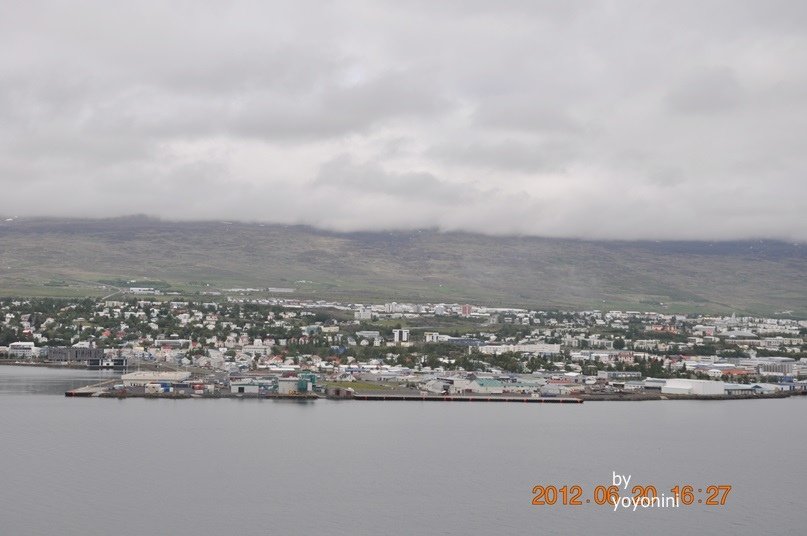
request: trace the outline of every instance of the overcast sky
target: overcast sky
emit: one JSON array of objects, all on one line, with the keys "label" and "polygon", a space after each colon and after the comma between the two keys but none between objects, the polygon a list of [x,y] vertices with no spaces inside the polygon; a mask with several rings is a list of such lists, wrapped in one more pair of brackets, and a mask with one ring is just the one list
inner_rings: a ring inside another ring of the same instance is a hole
[{"label": "overcast sky", "polygon": [[199,1],[0,2],[0,212],[8,216],[109,216],[145,214],[171,219],[225,219],[309,224],[338,231],[423,228],[594,238],[708,239],[765,238],[807,241],[807,1],[790,1],[436,1],[205,2]]}]

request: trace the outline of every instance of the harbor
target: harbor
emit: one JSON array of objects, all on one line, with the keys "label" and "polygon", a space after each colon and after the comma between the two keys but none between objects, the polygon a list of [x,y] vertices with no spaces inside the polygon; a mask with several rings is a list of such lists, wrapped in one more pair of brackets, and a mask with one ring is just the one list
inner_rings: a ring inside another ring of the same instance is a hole
[{"label": "harbor", "polygon": [[[545,480],[559,462],[565,468],[558,480],[584,482],[612,475],[590,468],[602,458],[613,462],[613,468],[641,466],[634,474],[659,487],[717,471],[739,490],[779,486],[791,496],[798,497],[799,479],[791,477],[807,439],[804,427],[788,426],[786,441],[778,418],[798,424],[807,398],[722,402],[683,401],[643,404],[525,405],[517,403],[409,403],[319,399],[304,401],[250,398],[162,398],[134,399],[64,398],[65,391],[114,379],[110,387],[121,383],[120,375],[61,368],[0,366],[0,403],[3,407],[6,454],[0,462],[5,483],[2,500],[15,508],[3,520],[3,534],[50,534],[55,526],[70,534],[96,534],[102,526],[124,535],[242,533],[314,533],[335,521],[346,529],[325,531],[340,536],[355,532],[369,534],[453,533],[451,520],[474,515],[481,530],[467,534],[502,533],[501,504],[513,504],[505,533],[530,532],[539,518],[542,532],[562,534],[579,529],[586,519],[574,518],[558,521],[530,504],[530,487]],[[663,518],[601,509],[592,504],[573,508],[603,526],[603,533],[625,533],[625,519],[646,519],[660,531],[682,514],[704,533],[718,534],[725,525],[715,509],[699,508],[646,512]],[[735,534],[767,534],[799,501],[784,505],[778,495],[745,493],[730,497],[726,508],[760,513],[743,519]],[[768,465],[753,464],[756,473],[732,472],[737,458],[752,459],[774,442],[778,453]],[[425,524],[400,528],[386,518],[402,506],[424,518]],[[184,492],[167,501],[149,485],[181,479]],[[120,524],[121,503],[149,513]],[[683,459],[688,467],[665,470],[660,460]],[[328,501],[343,501],[337,509],[310,508]],[[451,518],[456,497],[469,507]],[[358,512],[353,503],[379,504],[383,505]],[[447,496],[446,478],[460,495]],[[736,450],[740,434],[747,438],[740,451]],[[492,491],[501,503],[492,504]]]},{"label": "harbor", "polygon": [[72,398],[162,398],[169,399],[208,398],[302,400],[332,399],[336,400],[375,401],[467,402],[580,404],[584,401],[580,398],[495,395],[450,395],[436,396],[422,391],[381,393],[356,392],[353,388],[335,387],[318,387],[316,376],[240,379],[226,383],[204,383],[202,379],[191,380],[188,372],[137,372],[123,375],[120,380],[112,379],[65,391],[65,396]]},{"label": "harbor", "polygon": [[386,382],[334,382],[312,372],[302,372],[295,375],[233,375],[211,371],[153,370],[132,372],[87,385],[69,389],[63,394],[71,398],[98,398],[205,399],[264,399],[313,401],[319,399],[367,401],[457,402],[480,403],[580,404],[584,402],[627,401],[780,399],[807,394],[803,389],[770,391],[743,389],[733,393],[719,392],[694,392],[683,390],[672,392],[661,389],[638,392],[625,390],[578,392],[571,396],[544,396],[536,392],[501,391],[497,392],[474,392],[469,389],[434,392],[414,386],[396,385]]},{"label": "harbor", "polygon": [[584,400],[577,398],[543,397],[521,397],[499,396],[462,396],[452,395],[446,396],[388,395],[366,394],[355,394],[349,398],[353,400],[372,401],[423,401],[446,402],[487,402],[510,403],[544,403],[567,404],[582,404]]}]

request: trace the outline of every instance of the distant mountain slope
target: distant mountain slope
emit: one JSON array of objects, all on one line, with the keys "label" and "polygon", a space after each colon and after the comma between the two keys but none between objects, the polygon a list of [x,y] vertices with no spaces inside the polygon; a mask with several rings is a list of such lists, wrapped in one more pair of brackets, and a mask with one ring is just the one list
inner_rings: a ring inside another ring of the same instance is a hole
[{"label": "distant mountain slope", "polygon": [[807,314],[807,250],[806,246],[769,241],[741,242],[603,242],[522,237],[500,237],[432,231],[365,233],[333,233],[304,227],[216,222],[178,223],[142,218],[124,218],[105,220],[75,220],[39,219],[0,221],[0,295],[48,295],[103,294],[94,282],[148,278],[161,280],[183,291],[239,286],[297,288],[298,295],[359,301],[382,300],[462,301],[547,307],[660,309],[662,301],[672,310],[772,312],[786,310]]}]

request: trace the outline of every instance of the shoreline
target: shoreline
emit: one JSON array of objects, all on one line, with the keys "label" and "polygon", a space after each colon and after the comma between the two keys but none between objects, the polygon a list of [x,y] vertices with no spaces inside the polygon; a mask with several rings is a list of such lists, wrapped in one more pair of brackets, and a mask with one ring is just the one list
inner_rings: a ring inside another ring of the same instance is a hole
[{"label": "shoreline", "polygon": [[46,368],[61,369],[84,370],[92,370],[85,365],[78,363],[68,363],[46,362],[38,362],[34,361],[28,362],[24,362],[17,360],[13,360],[5,358],[0,358],[0,366],[10,366],[31,367]]},{"label": "shoreline", "polygon": [[[64,393],[65,397],[125,398],[176,399],[200,398],[205,399],[220,399],[315,400],[320,399],[370,401],[444,401],[535,403],[569,403],[580,404],[586,402],[630,402],[687,400],[710,401],[774,399],[807,396],[807,391],[783,391],[770,393],[725,395],[679,395],[655,393],[616,393],[612,394],[588,393],[558,397],[553,396],[535,397],[513,394],[467,394],[447,395],[425,394],[421,391],[404,389],[396,389],[385,392],[361,390],[355,391],[352,396],[333,396],[322,393],[288,394],[264,393],[234,393],[222,391],[202,394],[177,392],[163,393],[144,393],[138,389],[110,390],[118,379],[105,379],[100,382],[69,390]],[[75,363],[37,362],[22,362],[18,360],[0,359],[0,365],[104,372],[104,370],[90,369],[83,365]],[[151,365],[145,369],[160,370],[162,368]]]},{"label": "shoreline", "polygon": [[557,397],[535,397],[527,396],[471,394],[463,395],[427,395],[420,391],[385,393],[358,391],[348,396],[317,393],[235,393],[224,391],[203,394],[183,391],[175,392],[149,393],[133,388],[112,390],[108,387],[116,380],[108,380],[65,391],[65,397],[92,398],[113,398],[117,399],[134,398],[159,399],[242,399],[265,400],[299,400],[312,401],[320,399],[354,401],[472,402],[515,403],[582,404],[586,402],[633,402],[656,401],[723,401],[738,400],[783,399],[802,396],[807,396],[807,392],[797,391],[757,394],[729,395],[688,395],[636,394],[618,396],[581,394],[577,396]]}]

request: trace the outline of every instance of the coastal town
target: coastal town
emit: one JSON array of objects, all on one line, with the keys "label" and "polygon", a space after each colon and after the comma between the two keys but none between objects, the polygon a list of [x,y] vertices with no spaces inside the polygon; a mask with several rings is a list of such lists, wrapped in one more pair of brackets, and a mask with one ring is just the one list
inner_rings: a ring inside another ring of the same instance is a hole
[{"label": "coastal town", "polygon": [[98,387],[73,393],[82,396],[358,398],[551,401],[780,397],[807,393],[807,321],[782,314],[771,318],[731,315],[688,315],[641,311],[550,311],[450,303],[354,303],[251,296],[248,288],[210,301],[191,301],[156,295],[149,288],[133,287],[114,300],[0,299],[0,363],[112,370],[121,373]]}]

